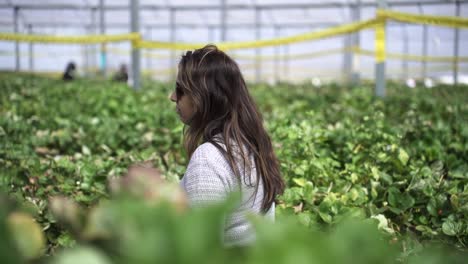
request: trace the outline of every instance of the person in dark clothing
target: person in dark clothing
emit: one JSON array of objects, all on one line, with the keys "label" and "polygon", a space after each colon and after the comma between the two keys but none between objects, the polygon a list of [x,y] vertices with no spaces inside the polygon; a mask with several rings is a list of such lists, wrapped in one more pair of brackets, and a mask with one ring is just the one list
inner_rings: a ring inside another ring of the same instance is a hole
[{"label": "person in dark clothing", "polygon": [[63,80],[66,81],[70,81],[75,79],[75,74],[76,66],[74,62],[69,62],[66,67],[65,71],[62,77]]},{"label": "person in dark clothing", "polygon": [[126,64],[122,64],[120,67],[118,72],[114,75],[113,80],[114,81],[118,82],[122,82],[127,83],[128,79],[128,72]]}]

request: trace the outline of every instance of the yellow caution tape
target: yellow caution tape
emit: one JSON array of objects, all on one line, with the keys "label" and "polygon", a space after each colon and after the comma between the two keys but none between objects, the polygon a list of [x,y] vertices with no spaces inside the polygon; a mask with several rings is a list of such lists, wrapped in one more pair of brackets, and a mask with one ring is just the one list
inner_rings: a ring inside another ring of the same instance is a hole
[{"label": "yellow caution tape", "polygon": [[79,36],[60,36],[38,35],[32,35],[9,33],[0,33],[0,40],[12,41],[27,42],[52,43],[80,44],[91,44],[113,42],[132,41],[140,39],[140,33],[133,33],[114,35],[101,35]]},{"label": "yellow caution tape", "polygon": [[[35,75],[47,77],[52,78],[61,78],[62,74],[63,74],[62,72],[46,71],[21,71],[17,72],[15,71],[11,71],[11,73],[18,74]],[[5,72],[8,73],[9,73],[9,71]]]},{"label": "yellow caution tape", "polygon": [[362,49],[358,47],[353,47],[352,50],[352,52],[357,54],[360,55],[371,56],[375,56],[376,51]]},{"label": "yellow caution tape", "polygon": [[[290,76],[297,74],[298,75],[302,75],[307,74],[316,76],[325,75],[332,75],[341,74],[337,71],[332,69],[326,69],[309,67],[303,66],[289,65],[287,68]],[[244,76],[255,77],[254,71],[255,69],[255,64],[241,64],[240,67],[242,71]],[[170,74],[173,72],[173,68],[167,68],[161,69],[157,69],[143,70],[143,74],[158,74],[156,75]],[[444,66],[439,64],[434,66],[428,65],[427,69],[428,72],[435,71],[443,71],[452,70],[452,66]],[[274,76],[275,72],[274,68],[268,68],[262,67],[262,76]],[[399,67],[397,68],[387,68],[388,72],[394,74],[400,74],[403,68]],[[419,74],[422,69],[421,67],[412,67],[408,70],[410,74]],[[374,69],[372,66],[367,68],[361,68],[361,73],[371,73]],[[278,67],[278,73],[280,76],[284,75],[284,66]],[[468,66],[461,66],[460,69],[468,69]],[[371,56],[375,55],[373,51],[369,51]]]},{"label": "yellow caution tape", "polygon": [[[303,53],[287,55],[277,55],[279,56],[271,55],[267,55],[259,56],[260,59],[265,61],[276,60],[276,59],[281,60],[287,59],[296,60],[308,59],[313,58],[331,55],[335,54],[339,54],[346,51],[352,51],[352,49],[350,48],[337,48],[335,49],[331,49],[320,51],[315,52]],[[243,60],[254,60],[257,58],[256,55],[232,55],[233,58]]]},{"label": "yellow caution tape", "polygon": [[386,49],[386,24],[385,20],[381,20],[375,27],[375,59],[377,63],[380,63],[385,61]]},{"label": "yellow caution tape", "polygon": [[[292,60],[299,60],[338,54],[345,52],[352,52],[359,55],[366,56],[375,56],[376,52],[375,51],[362,49],[358,47],[347,47],[343,48],[340,48],[308,53],[303,53],[288,55],[283,55],[276,57],[273,55],[264,56],[260,56],[263,62],[278,60],[280,61],[285,59]],[[446,56],[425,56],[408,54],[398,53],[386,53],[385,57],[388,59],[401,60],[416,61],[420,62],[449,63],[457,62],[462,63],[468,62],[468,57],[459,57],[458,60],[454,57]],[[255,55],[232,55],[237,60],[254,60],[256,59]]]},{"label": "yellow caution tape", "polygon": [[387,57],[394,59],[398,59],[412,61],[428,62],[449,63],[453,63],[455,62],[464,63],[468,62],[468,57],[459,57],[458,59],[454,57],[445,57],[439,56],[441,57],[429,56],[424,56],[405,54],[390,53],[386,55],[389,56]]},{"label": "yellow caution tape", "polygon": [[[156,54],[155,55],[153,51],[146,50],[148,51],[144,51],[141,53],[142,57],[145,57],[157,59],[168,59],[171,57],[167,55]],[[108,48],[108,52],[113,54],[124,55],[126,56],[131,55],[131,50],[129,49],[122,49]]]},{"label": "yellow caution tape", "polygon": [[[363,49],[356,47],[346,47],[344,48],[339,48],[307,53],[302,53],[286,55],[282,54],[277,56],[273,55],[264,55],[259,57],[263,62],[263,63],[276,60],[282,61],[285,60],[302,60],[344,53],[342,52],[351,52],[363,56],[375,56],[375,51]],[[391,53],[389,52],[385,54],[387,59],[402,60],[439,63],[453,63],[457,61],[460,63],[468,63],[468,57],[459,57],[458,60],[452,56],[427,56],[398,53]],[[241,64],[242,61],[253,60],[257,59],[255,55],[231,55],[234,59],[239,60]],[[171,57],[167,55],[154,54],[143,52],[141,56],[158,59],[167,59]],[[107,52],[115,54],[125,55],[129,55],[131,51],[124,49],[108,49]],[[57,53],[40,53],[34,52],[34,58],[40,58],[54,56],[60,56],[63,54]],[[0,56],[13,56],[16,54],[12,51],[0,50]],[[20,57],[27,57],[30,55],[22,53]],[[255,67],[255,64],[251,65]]]},{"label": "yellow caution tape", "polygon": [[[377,18],[365,21],[342,25],[319,31],[306,33],[293,36],[273,39],[239,42],[223,42],[217,44],[218,48],[222,50],[244,49],[251,48],[257,48],[271,46],[283,45],[325,38],[354,32],[375,26],[378,22]],[[189,50],[200,48],[206,45],[201,43],[182,43],[160,42],[141,41],[137,42],[138,48],[155,49]]]},{"label": "yellow caution tape", "polygon": [[[399,53],[386,53],[386,57],[389,59],[406,60],[411,61],[426,62],[449,63],[457,62],[462,63],[468,62],[468,57],[459,57],[458,60],[454,57],[444,56],[427,56],[415,55]],[[369,56],[374,56],[375,52],[370,50],[366,50],[358,48],[354,47],[356,48],[352,48],[353,52],[357,54]]]},{"label": "yellow caution tape", "polygon": [[[34,52],[33,54],[33,58],[38,59],[48,57],[69,56],[70,54],[61,53],[51,52]],[[9,51],[0,51],[0,56],[15,56],[15,52]],[[29,57],[29,53],[20,53],[20,57]]]},{"label": "yellow caution tape", "polygon": [[405,13],[386,10],[377,10],[377,17],[379,18],[396,20],[397,21],[410,23],[423,24],[452,27],[463,28],[468,28],[468,19],[466,18],[453,17],[443,16],[438,16],[420,15]]},{"label": "yellow caution tape", "polygon": [[[376,38],[375,42],[376,50],[376,58],[377,62],[381,62],[385,61],[385,23],[387,19],[391,19],[399,21],[414,23],[422,23],[436,25],[442,25],[456,27],[468,27],[468,19],[452,17],[434,16],[416,15],[404,13],[385,10],[378,10],[376,19],[353,23],[334,27],[321,31],[302,34],[294,36],[274,39],[240,42],[227,42],[217,44],[218,48],[225,50],[239,49],[256,48],[271,46],[283,45],[335,36],[354,32],[371,27],[375,27],[376,33]],[[142,41],[136,43],[140,48],[157,49],[167,49],[180,50],[195,49],[205,46],[201,43],[179,43]]]},{"label": "yellow caution tape", "polygon": [[[437,16],[417,15],[386,10],[377,10],[377,18],[365,21],[342,25],[319,31],[306,33],[293,36],[273,39],[239,42],[227,42],[219,43],[218,47],[223,50],[228,50],[254,48],[258,48],[270,46],[284,45],[306,41],[314,40],[352,33],[358,31],[369,28],[375,28],[375,51],[374,55],[377,62],[381,62],[385,61],[387,55],[392,58],[417,61],[440,62],[464,62],[466,58],[438,57],[429,57],[400,54],[387,54],[385,37],[386,33],[385,27],[386,21],[390,19],[403,22],[436,25],[463,28],[468,28],[468,19],[464,18]],[[57,43],[88,44],[92,44],[101,43],[103,51],[107,49],[105,43],[109,42],[132,41],[132,48],[181,50],[196,49],[204,46],[206,44],[198,43],[178,43],[145,41],[141,39],[141,35],[137,33],[133,33],[117,35],[67,36],[30,35],[9,33],[0,33],[0,40],[28,42]],[[343,52],[350,51],[345,49],[336,49],[310,53],[289,55],[283,58],[294,59],[299,59],[323,56]],[[160,59],[169,57],[146,53],[143,55]],[[259,56],[258,58],[269,60],[278,59],[274,56]],[[364,55],[368,55],[366,50],[359,52]],[[358,53],[358,49],[353,51]]]},{"label": "yellow caution tape", "polygon": [[307,41],[326,38],[339,35],[351,33],[368,28],[372,27],[379,22],[375,19],[343,25],[338,26],[323,30],[319,31],[306,33],[293,36],[273,39],[266,40],[252,41],[232,43],[220,43],[219,46],[222,49],[228,50],[232,49],[251,48],[258,48],[262,47],[279,45],[283,45]]},{"label": "yellow caution tape", "polygon": [[181,50],[191,50],[201,48],[207,44],[200,44],[180,43],[162,42],[150,41],[140,41],[135,43],[137,48],[150,49],[160,49]]},{"label": "yellow caution tape", "polygon": [[143,53],[143,57],[151,58],[156,59],[168,59],[172,57],[169,55],[154,54],[149,52],[145,52],[147,53]]},{"label": "yellow caution tape", "polygon": [[155,74],[159,75],[164,74],[170,74],[176,69],[169,68],[166,68],[162,69],[155,69],[143,70],[142,72],[147,75],[151,74]]}]

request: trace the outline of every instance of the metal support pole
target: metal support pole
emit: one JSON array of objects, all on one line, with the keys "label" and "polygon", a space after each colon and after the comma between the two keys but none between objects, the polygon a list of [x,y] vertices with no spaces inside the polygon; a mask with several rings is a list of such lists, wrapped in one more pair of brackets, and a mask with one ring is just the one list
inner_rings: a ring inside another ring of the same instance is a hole
[{"label": "metal support pole", "polygon": [[[170,26],[170,42],[174,43],[176,40],[176,10],[173,8],[170,9],[169,17],[170,21],[169,20]],[[175,50],[171,50],[170,53],[171,53],[170,58],[169,64],[170,66],[170,79],[176,80],[176,70],[175,59],[176,61],[175,54]]]},{"label": "metal support pole", "polygon": [[84,75],[86,76],[88,75],[87,72],[89,66],[88,57],[88,47],[85,43],[85,45],[80,45],[81,56],[82,56],[83,67],[82,67]]},{"label": "metal support pole", "polygon": [[[100,65],[101,71],[103,76],[106,76],[107,66],[107,61],[106,44],[102,42],[101,46],[100,57]],[[104,0],[99,0],[99,10],[100,34],[105,34],[105,9]]]},{"label": "metal support pole", "polygon": [[[428,32],[429,28],[427,25],[423,25],[423,56],[426,57],[428,56]],[[422,65],[422,76],[424,80],[427,76],[427,61],[423,60]]]},{"label": "metal support pole", "polygon": [[[97,60],[97,45],[91,45],[90,47],[91,51],[90,58],[91,58],[90,62],[90,66],[94,75],[96,72],[97,67],[98,69]],[[93,8],[91,14],[91,21],[90,34],[96,34],[97,32],[97,9],[95,8]]]},{"label": "metal support pole", "polygon": [[[280,79],[279,76],[279,58],[280,46],[277,46],[277,44],[274,48],[274,81],[277,85]],[[274,34],[275,38],[278,38],[279,36],[279,27],[275,25],[274,28]]]},{"label": "metal support pole", "polygon": [[[351,81],[352,85],[358,85],[360,82],[360,55],[355,52],[352,53],[351,77]],[[357,0],[354,8],[353,17],[353,21],[358,23],[361,19],[361,0]],[[352,43],[353,47],[360,47],[360,31],[358,31],[351,35],[352,39]]]},{"label": "metal support pole", "polygon": [[[350,85],[352,77],[353,56],[353,52],[348,48],[351,48],[354,44],[354,38],[352,33],[350,33],[343,36],[343,72],[342,79],[344,84],[346,85]],[[352,7],[350,7],[351,17],[351,22],[355,22],[355,12],[356,6]]]},{"label": "metal support pole", "polygon": [[349,85],[351,80],[352,70],[352,51],[348,49],[352,46],[351,34],[347,34],[343,36],[343,48],[345,49],[343,55],[343,82],[345,85]]},{"label": "metal support pole", "polygon": [[[89,45],[83,45],[83,59],[84,65],[83,69],[85,74],[85,76],[89,76]],[[85,28],[86,34],[89,34],[90,30],[90,29],[87,25]]]},{"label": "metal support pole", "polygon": [[[133,88],[137,91],[140,87],[140,50],[135,47],[132,47],[132,64],[133,84]],[[139,0],[128,0],[130,1],[131,9],[130,21],[131,27],[130,31],[133,32],[139,32]]]},{"label": "metal support pole", "polygon": [[[385,61],[376,61],[376,66],[375,70],[376,78],[375,77],[376,85],[376,89],[375,91],[377,96],[382,97],[386,96],[385,95],[385,81],[386,83],[385,76]],[[383,9],[387,8],[386,0],[378,0],[378,8]],[[376,30],[376,34],[379,34],[377,28]],[[384,40],[385,44],[386,40]]]},{"label": "metal support pole", "polygon": [[[422,46],[423,44],[422,51],[422,56],[427,57],[428,53],[428,27],[425,23],[423,26],[423,36]],[[422,63],[422,70],[421,75],[423,80],[425,80],[427,77],[427,61],[423,60]],[[418,4],[418,9],[420,14],[423,15],[424,13],[424,11],[421,4]]]},{"label": "metal support pole", "polygon": [[[34,70],[34,54],[33,43],[31,42],[30,41],[28,46],[29,52],[29,69],[32,73]],[[28,24],[28,34],[32,35],[33,33],[33,28],[32,24]]]},{"label": "metal support pole", "polygon": [[[86,65],[85,71],[86,69],[86,75],[91,76],[91,68],[93,64],[94,61],[93,60],[94,52],[93,45],[86,45]],[[93,28],[91,25],[87,27],[86,32],[89,35],[93,34]]]},{"label": "metal support pole", "polygon": [[[403,48],[403,54],[408,55],[409,53],[409,38],[407,26],[404,24],[403,26],[402,24]],[[408,78],[408,72],[409,68],[408,61],[406,58],[403,58],[402,61],[402,79],[406,81]]]},{"label": "metal support pole", "polygon": [[[20,51],[19,42],[17,41],[15,41],[15,71],[18,72],[20,71]],[[19,15],[19,7],[14,7],[14,16],[13,14],[14,20],[14,33],[17,34],[19,33],[19,23],[18,19]]]},{"label": "metal support pole", "polygon": [[227,13],[226,0],[221,0],[221,8],[220,12],[221,14],[220,18],[221,32],[221,42],[225,42],[226,40],[226,27]]},{"label": "metal support pole", "polygon": [[[261,52],[260,48],[256,48],[255,51],[256,56],[255,65],[255,80],[258,84],[261,80],[261,62],[260,60]],[[261,36],[261,30],[260,26],[261,20],[261,11],[257,6],[255,9],[255,36],[256,40],[260,40]]]},{"label": "metal support pole", "polygon": [[[455,60],[453,64],[453,73],[454,85],[457,85],[458,83],[458,70],[459,50],[459,28],[456,28],[454,32],[455,33],[454,44],[454,54]],[[460,17],[460,1],[456,1],[456,16],[459,17]]]}]

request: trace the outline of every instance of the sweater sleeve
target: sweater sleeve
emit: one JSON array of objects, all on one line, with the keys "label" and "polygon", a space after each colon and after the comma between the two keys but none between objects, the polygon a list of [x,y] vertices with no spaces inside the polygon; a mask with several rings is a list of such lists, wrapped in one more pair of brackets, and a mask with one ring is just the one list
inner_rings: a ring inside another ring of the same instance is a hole
[{"label": "sweater sleeve", "polygon": [[209,143],[205,143],[198,147],[193,154],[188,166],[187,170],[182,180],[182,185],[187,195],[190,205],[196,207],[224,201],[231,190],[232,182],[230,169],[226,168],[227,162],[217,148]]}]

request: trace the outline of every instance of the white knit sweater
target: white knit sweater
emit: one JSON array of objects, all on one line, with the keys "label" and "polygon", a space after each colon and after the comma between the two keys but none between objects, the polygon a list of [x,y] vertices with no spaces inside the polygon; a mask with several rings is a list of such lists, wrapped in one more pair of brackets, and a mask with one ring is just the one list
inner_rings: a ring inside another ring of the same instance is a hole
[{"label": "white knit sweater", "polygon": [[[230,192],[241,191],[242,201],[232,214],[228,215],[225,222],[224,231],[224,244],[227,246],[249,244],[255,240],[255,233],[251,224],[245,216],[250,213],[257,214],[261,214],[261,208],[263,196],[263,185],[261,180],[256,196],[255,193],[255,188],[248,185],[255,186],[256,172],[253,161],[253,157],[250,158],[253,165],[251,172],[252,183],[247,179],[239,182],[228,162],[219,150],[212,143],[204,143],[196,149],[191,158],[186,172],[181,182],[182,188],[186,191],[190,206],[195,207],[223,201],[225,200]],[[273,203],[271,209],[264,215],[269,219],[274,220],[275,212]],[[242,169],[240,169],[242,177],[245,177]],[[239,169],[241,167],[239,162]]]}]

